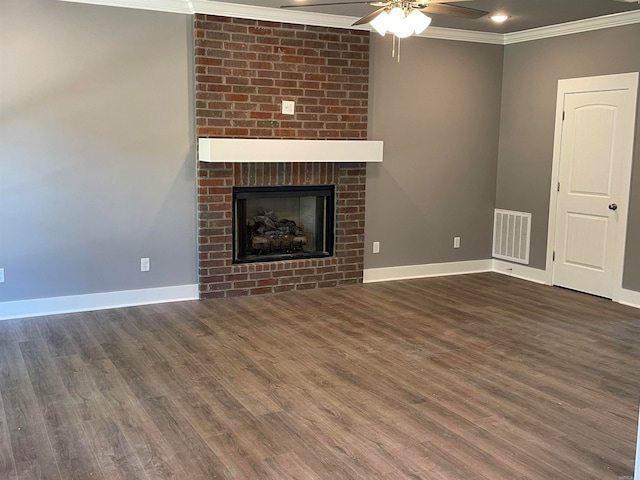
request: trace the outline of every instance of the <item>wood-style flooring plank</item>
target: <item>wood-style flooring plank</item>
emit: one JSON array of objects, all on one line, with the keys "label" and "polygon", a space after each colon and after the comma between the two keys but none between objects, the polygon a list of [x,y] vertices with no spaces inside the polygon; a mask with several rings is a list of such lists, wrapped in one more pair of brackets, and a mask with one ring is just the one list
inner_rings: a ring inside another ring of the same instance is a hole
[{"label": "wood-style flooring plank", "polygon": [[271,469],[272,471],[271,477],[274,478],[296,480],[296,479],[315,480],[321,480],[321,478],[312,470],[293,452],[290,452],[279,456],[268,458],[266,461]]},{"label": "wood-style flooring plank", "polygon": [[83,321],[84,317],[82,314],[76,317],[64,318],[59,320],[66,332],[73,349],[82,360],[87,363],[92,363],[96,361],[105,359],[106,355],[103,349],[92,333]]},{"label": "wood-style flooring plank", "polygon": [[[74,345],[64,327],[64,322],[56,321],[55,317],[42,317],[37,320],[38,328],[47,346],[49,353],[52,357],[60,357],[75,354],[76,352]],[[73,314],[71,318],[78,314]]]},{"label": "wood-style flooring plank", "polygon": [[56,461],[53,448],[46,430],[42,415],[30,383],[25,379],[13,384],[8,388],[2,387],[1,396],[2,395],[12,451],[16,467],[16,479],[29,478],[60,480],[61,478]]},{"label": "wood-style flooring plank", "polygon": [[186,466],[186,470],[192,478],[206,480],[223,479],[232,478],[226,468],[200,435],[169,399],[165,397],[152,397],[144,400],[144,408],[166,440],[174,449]]},{"label": "wood-style flooring plank", "polygon": [[185,466],[158,429],[134,395],[125,388],[121,390],[117,389],[111,390],[104,395],[104,403],[99,404],[101,408],[105,409],[110,415],[104,415],[103,419],[112,419],[121,430],[144,470],[145,475],[150,479],[158,480],[188,478]]},{"label": "wood-style flooring plank", "polygon": [[83,424],[93,451],[99,465],[106,479],[111,480],[118,480],[139,479],[144,480],[148,478],[138,458],[118,424],[112,419],[97,419]]},{"label": "wood-style flooring plank", "polygon": [[237,480],[248,479],[267,479],[276,478],[268,471],[262,458],[259,458],[246,442],[242,441],[236,433],[232,431],[224,431],[221,433],[210,435],[205,439],[207,443],[227,469],[229,477]]},{"label": "wood-style flooring plank", "polygon": [[60,475],[63,479],[76,480],[96,479],[97,480],[108,480],[103,474],[96,459],[89,440],[80,423],[69,423],[54,429],[48,429],[49,435],[54,452]]},{"label": "wood-style flooring plank", "polygon": [[11,448],[11,444],[9,428],[7,422],[2,396],[0,393],[0,478],[4,478],[7,479],[16,477],[17,475],[15,462]]},{"label": "wood-style flooring plank", "polygon": [[43,342],[33,341],[28,341],[19,343],[20,350],[29,375],[30,382],[35,394],[36,399],[39,401],[41,406],[44,398],[48,396],[56,396],[61,397],[67,394],[67,392],[61,377],[55,366],[53,357],[49,356]]}]

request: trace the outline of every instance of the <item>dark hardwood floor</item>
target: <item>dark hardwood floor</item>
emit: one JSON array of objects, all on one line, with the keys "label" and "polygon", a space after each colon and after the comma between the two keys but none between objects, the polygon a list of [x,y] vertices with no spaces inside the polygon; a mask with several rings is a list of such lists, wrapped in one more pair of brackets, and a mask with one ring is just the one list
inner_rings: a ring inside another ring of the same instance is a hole
[{"label": "dark hardwood floor", "polygon": [[354,479],[545,479],[618,479],[632,476],[640,390],[640,311],[595,297],[490,273],[383,283],[244,298],[186,302],[0,322],[0,479]]}]

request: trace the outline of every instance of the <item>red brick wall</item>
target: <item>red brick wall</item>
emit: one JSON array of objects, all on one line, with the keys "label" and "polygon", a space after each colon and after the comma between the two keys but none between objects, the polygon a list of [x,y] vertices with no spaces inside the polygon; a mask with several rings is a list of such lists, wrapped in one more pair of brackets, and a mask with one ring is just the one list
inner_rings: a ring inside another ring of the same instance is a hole
[{"label": "red brick wall", "polygon": [[[198,225],[200,294],[202,298],[256,294],[357,283],[362,281],[364,245],[365,164],[306,164],[286,163],[264,164],[217,164],[198,162]],[[327,139],[367,139],[368,64],[369,34],[364,32],[201,15],[195,15],[196,119],[198,137]],[[336,184],[336,233],[335,256],[328,258],[246,264],[232,264],[232,186],[237,185],[305,185]],[[282,100],[293,100],[296,105],[295,116],[280,114]]]}]

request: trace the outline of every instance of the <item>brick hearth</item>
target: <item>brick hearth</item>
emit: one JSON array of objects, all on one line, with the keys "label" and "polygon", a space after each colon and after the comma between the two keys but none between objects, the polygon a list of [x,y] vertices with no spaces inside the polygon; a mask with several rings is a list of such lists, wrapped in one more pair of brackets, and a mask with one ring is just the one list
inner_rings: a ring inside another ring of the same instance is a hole
[{"label": "brick hearth", "polygon": [[[349,284],[362,282],[366,163],[361,163],[198,163],[198,225],[200,298],[248,295]],[[366,32],[199,15],[195,15],[196,116],[198,137],[324,139],[366,139],[367,131],[369,34]],[[277,185],[321,185],[336,184],[336,231],[335,256],[327,258],[244,264],[232,264],[232,186]],[[295,116],[282,115],[280,111],[282,99],[296,102]]]}]

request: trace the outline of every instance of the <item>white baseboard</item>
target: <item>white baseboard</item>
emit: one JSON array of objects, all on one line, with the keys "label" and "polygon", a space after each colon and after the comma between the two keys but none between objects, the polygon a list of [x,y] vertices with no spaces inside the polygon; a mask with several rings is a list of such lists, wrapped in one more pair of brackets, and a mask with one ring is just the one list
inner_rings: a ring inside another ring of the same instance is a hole
[{"label": "white baseboard", "polygon": [[546,283],[546,271],[495,259],[480,260],[404,266],[364,269],[364,283],[371,283],[376,282],[437,276],[477,273],[491,271],[542,284]]},{"label": "white baseboard", "polygon": [[621,289],[620,294],[619,303],[629,306],[640,308],[640,292],[625,289]]},{"label": "white baseboard", "polygon": [[[187,285],[80,295],[5,302],[0,302],[0,320],[77,312],[90,311],[141,305],[199,299],[198,284]],[[546,271],[494,259],[481,260],[367,269],[364,270],[364,283],[369,283],[418,278],[487,272],[491,271],[542,284],[546,283]],[[640,309],[640,293],[622,288],[619,303]]]},{"label": "white baseboard", "polygon": [[512,276],[518,278],[542,284],[546,284],[547,283],[546,279],[547,275],[546,271],[533,268],[523,265],[504,261],[496,259],[492,259],[493,264],[492,269],[495,272]]},{"label": "white baseboard", "polygon": [[90,294],[4,302],[0,302],[0,320],[87,311],[99,310],[149,304],[199,299],[199,293],[198,284],[166,287]]},{"label": "white baseboard", "polygon": [[364,283],[369,283],[386,281],[449,275],[476,273],[492,271],[492,259],[480,260],[431,264],[376,268],[364,270]]}]

